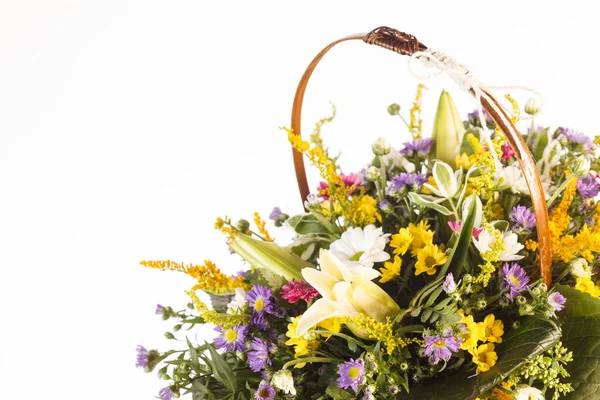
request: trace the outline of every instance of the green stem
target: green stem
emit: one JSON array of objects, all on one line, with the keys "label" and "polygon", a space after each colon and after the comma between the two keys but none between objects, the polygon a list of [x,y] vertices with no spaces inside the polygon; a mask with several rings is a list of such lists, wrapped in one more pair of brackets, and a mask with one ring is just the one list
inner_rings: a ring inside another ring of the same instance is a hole
[{"label": "green stem", "polygon": [[547,202],[547,207],[549,208],[560,194],[564,191],[570,182],[574,179],[575,179],[575,175],[571,175],[566,181],[561,184],[561,185],[554,193]]},{"label": "green stem", "polygon": [[284,370],[288,369],[287,368],[296,364],[303,363],[321,362],[322,363],[336,362],[336,363],[340,361],[338,359],[323,357],[308,357],[306,358],[302,358],[293,360],[286,363],[282,368]]},{"label": "green stem", "polygon": [[531,146],[533,137],[534,135],[535,128],[534,119],[531,120],[531,125],[530,132],[527,138],[526,144],[529,148]]},{"label": "green stem", "polygon": [[381,170],[380,179],[380,187],[381,199],[383,199],[385,195],[386,179],[386,169],[387,167],[383,156],[379,156]]}]

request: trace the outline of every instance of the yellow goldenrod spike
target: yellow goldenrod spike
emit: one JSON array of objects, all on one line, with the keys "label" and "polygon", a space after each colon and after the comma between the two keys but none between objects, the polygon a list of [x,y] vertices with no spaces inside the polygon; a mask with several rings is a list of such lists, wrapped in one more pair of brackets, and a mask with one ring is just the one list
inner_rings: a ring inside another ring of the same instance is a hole
[{"label": "yellow goldenrod spike", "polygon": [[274,240],[269,234],[269,233],[266,228],[266,221],[262,220],[258,212],[254,212],[254,221],[260,233],[266,241],[271,242],[275,241]]},{"label": "yellow goldenrod spike", "polygon": [[422,89],[426,87],[422,84],[418,84],[414,102],[412,107],[410,111],[410,118],[409,129],[413,135],[413,139],[420,139],[422,135],[422,120],[420,116],[421,112],[422,93]]}]

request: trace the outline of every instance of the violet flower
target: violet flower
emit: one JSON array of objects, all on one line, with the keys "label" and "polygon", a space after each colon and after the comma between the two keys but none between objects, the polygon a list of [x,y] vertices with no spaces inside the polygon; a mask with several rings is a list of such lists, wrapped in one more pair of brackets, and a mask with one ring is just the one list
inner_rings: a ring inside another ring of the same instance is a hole
[{"label": "violet flower", "polygon": [[276,392],[274,388],[266,381],[262,381],[254,395],[255,400],[273,400],[275,396]]},{"label": "violet flower", "polygon": [[424,337],[425,341],[425,347],[423,354],[429,357],[429,365],[435,365],[441,360],[447,361],[451,358],[452,354],[460,350],[460,343],[454,335],[451,329],[446,329],[442,335],[429,335]]},{"label": "violet flower", "polygon": [[136,349],[137,353],[136,362],[136,367],[141,368],[147,368],[148,366],[148,358],[150,353],[144,346],[138,345]]},{"label": "violet flower", "polygon": [[593,145],[591,138],[584,134],[575,130],[567,128],[560,127],[558,130],[571,144],[577,147],[581,147],[582,151],[588,152],[592,149]]},{"label": "violet flower", "polygon": [[350,361],[338,365],[338,373],[339,377],[336,381],[338,386],[343,389],[348,389],[350,386],[356,392],[358,392],[358,386],[364,384],[366,380],[365,376],[364,363],[362,359],[355,360],[350,358]]},{"label": "violet flower", "polygon": [[251,351],[247,353],[250,369],[255,372],[259,372],[264,369],[267,365],[271,366],[271,360],[269,356],[269,352],[275,348],[264,340],[260,338],[254,338],[251,343]]},{"label": "violet flower", "polygon": [[577,179],[577,190],[583,199],[591,198],[597,196],[600,190],[600,185],[596,179],[591,175],[589,175],[582,179]]},{"label": "violet flower", "polygon": [[173,400],[174,396],[174,394],[171,390],[170,387],[165,387],[159,391],[159,396],[161,400]]},{"label": "violet flower", "polygon": [[505,277],[500,289],[509,291],[509,295],[511,302],[514,301],[514,297],[522,291],[527,289],[530,278],[526,274],[523,268],[516,263],[505,263],[501,270],[501,274]]},{"label": "violet flower", "polygon": [[408,193],[408,191],[418,191],[424,183],[428,181],[426,175],[419,173],[420,174],[412,173],[404,173],[404,172],[394,176],[391,180],[387,189],[386,194],[393,197],[400,197]]},{"label": "violet flower", "polygon": [[557,312],[562,310],[566,301],[566,299],[562,294],[558,292],[553,292],[548,298],[548,302],[554,309]]},{"label": "violet flower", "polygon": [[221,325],[214,329],[222,334],[213,340],[215,345],[218,349],[225,349],[227,352],[244,351],[246,350],[246,346],[245,342],[247,336],[248,326],[239,324],[231,328],[224,330]]},{"label": "violet flower", "polygon": [[536,221],[534,213],[526,207],[521,205],[517,205],[517,206],[513,208],[509,214],[509,220],[515,224],[513,227],[513,231],[517,232],[522,231],[529,233],[531,233],[532,228],[536,227]]},{"label": "violet flower", "polygon": [[434,140],[430,138],[423,139],[416,139],[411,142],[407,142],[403,143],[404,148],[399,152],[408,157],[415,156],[419,156],[423,157],[427,155],[431,148],[434,143]]}]

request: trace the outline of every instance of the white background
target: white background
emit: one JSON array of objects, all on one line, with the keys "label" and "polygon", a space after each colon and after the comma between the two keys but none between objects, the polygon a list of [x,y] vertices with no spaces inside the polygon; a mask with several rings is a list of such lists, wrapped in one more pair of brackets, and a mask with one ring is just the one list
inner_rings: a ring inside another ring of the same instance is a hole
[{"label": "white background", "polygon": [[[167,349],[174,344],[161,337],[170,326],[153,314],[156,302],[182,308],[188,300],[183,292],[194,283],[185,275],[146,269],[137,264],[144,259],[169,259],[196,264],[210,258],[227,271],[234,272],[242,265],[228,253],[222,236],[212,228],[216,215],[251,218],[254,210],[266,216],[276,204],[291,214],[301,210],[288,143],[279,126],[288,124],[295,87],[306,65],[323,46],[340,37],[386,25],[415,34],[424,44],[444,51],[469,66],[486,84],[529,85],[545,94],[546,108],[539,123],[571,126],[590,135],[600,134],[597,42],[600,30],[593,2],[503,1],[271,2],[117,0],[87,1],[45,0],[0,0],[0,362],[0,385],[3,399],[151,399],[165,383],[134,368],[136,344]],[[369,144],[379,136],[386,136],[398,148],[408,137],[399,120],[387,116],[386,107],[396,101],[408,112],[417,82],[406,71],[406,58],[359,42],[349,42],[333,50],[316,71],[307,91],[304,125],[308,131],[316,120],[329,114],[331,101],[338,107],[338,119],[324,130],[324,138],[335,150],[344,150],[341,162],[347,172],[357,171],[370,155]],[[425,133],[429,131],[440,89],[449,88],[463,116],[474,108],[474,102],[445,78],[429,80],[424,100]],[[522,104],[528,95],[513,93]]]}]

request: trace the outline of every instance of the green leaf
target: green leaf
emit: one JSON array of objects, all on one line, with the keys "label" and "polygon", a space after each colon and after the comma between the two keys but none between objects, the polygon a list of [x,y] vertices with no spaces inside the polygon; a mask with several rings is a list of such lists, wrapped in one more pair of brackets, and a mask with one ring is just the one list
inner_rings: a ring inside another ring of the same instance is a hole
[{"label": "green leaf", "polygon": [[330,385],[332,386],[328,386],[326,390],[326,394],[330,396],[335,400],[355,400],[356,396],[334,385]]},{"label": "green leaf", "polygon": [[440,271],[437,277],[442,277],[449,269],[455,277],[459,277],[463,266],[467,257],[471,241],[474,223],[478,212],[482,212],[478,208],[478,203],[473,195],[467,216],[464,221],[459,238],[456,242],[453,250],[446,264]]},{"label": "green leaf", "polygon": [[583,316],[581,317],[591,317],[600,319],[600,300],[588,294],[564,285],[556,285],[557,290],[566,298],[564,309],[557,315],[564,318]]},{"label": "green leaf", "polygon": [[223,358],[215,349],[212,345],[208,347],[211,357],[213,365],[213,374],[216,380],[223,384],[229,391],[234,392],[237,390],[237,380],[231,368],[227,362]]},{"label": "green leaf", "polygon": [[402,399],[409,400],[435,399],[454,400],[471,400],[488,391],[519,367],[528,359],[544,352],[554,345],[559,340],[561,332],[557,325],[550,321],[534,317],[527,317],[522,320],[520,328],[507,331],[503,337],[503,343],[497,345],[498,362],[490,371],[473,376],[475,372],[471,369],[463,370],[459,373],[435,380],[426,381],[420,386],[411,388],[410,393]]},{"label": "green leaf", "polygon": [[[542,157],[545,149],[548,144],[549,140],[549,128],[546,128],[540,132],[535,133],[534,141],[535,141],[534,147],[532,150],[533,155],[536,161],[540,160]],[[532,131],[530,134],[534,134]]]},{"label": "green leaf", "polygon": [[200,372],[200,367],[198,359],[198,355],[196,350],[187,337],[186,336],[186,340],[189,348],[190,354],[190,360],[192,369],[198,373]]},{"label": "green leaf", "polygon": [[423,206],[424,207],[433,209],[439,212],[444,215],[451,215],[454,213],[444,206],[434,202],[425,199],[416,193],[411,191],[408,195],[411,202],[419,206]]},{"label": "green leaf", "polygon": [[329,234],[330,232],[313,214],[307,213],[309,214],[302,214],[294,216],[287,220],[287,223],[298,233],[303,235],[312,234]]}]

